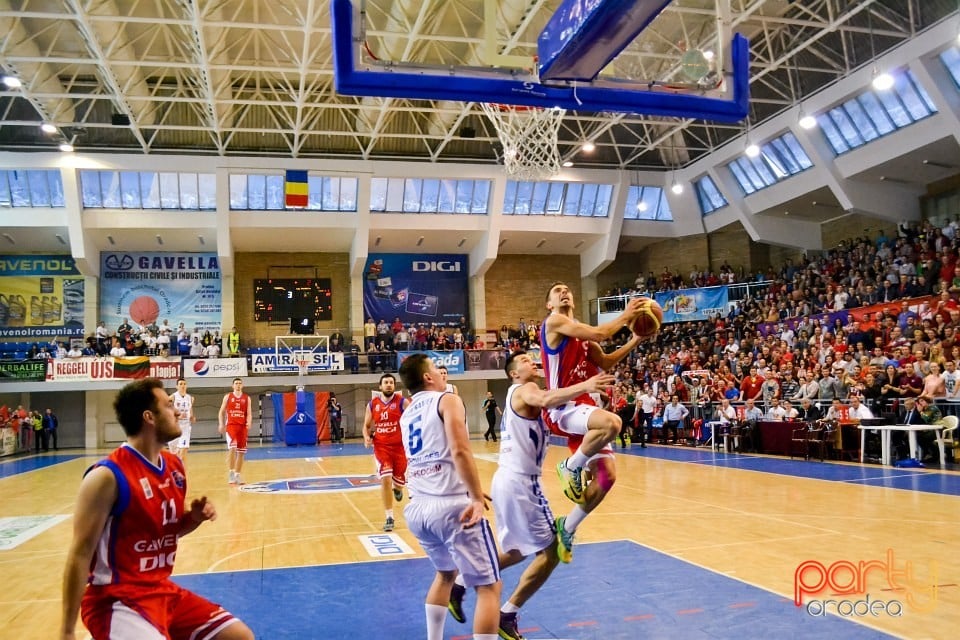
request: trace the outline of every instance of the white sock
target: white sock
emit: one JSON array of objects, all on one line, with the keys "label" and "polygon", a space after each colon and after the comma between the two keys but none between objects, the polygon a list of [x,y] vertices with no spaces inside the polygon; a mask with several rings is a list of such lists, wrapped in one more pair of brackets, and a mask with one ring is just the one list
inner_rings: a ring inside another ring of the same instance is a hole
[{"label": "white sock", "polygon": [[385,511],[386,517],[391,519],[394,517],[394,513],[392,509],[389,509]]},{"label": "white sock", "polygon": [[443,640],[443,636],[444,624],[448,611],[447,607],[438,605],[425,604],[425,608],[427,627],[427,640]]},{"label": "white sock", "polygon": [[585,518],[588,514],[581,506],[576,505],[566,517],[564,523],[564,529],[569,533],[573,534],[579,525]]},{"label": "white sock", "polygon": [[509,614],[509,613],[513,613],[517,612],[521,609],[508,600],[501,608],[501,612]]},{"label": "white sock", "polygon": [[465,583],[463,578],[461,574],[458,573],[454,581],[457,585],[465,588]]},{"label": "white sock", "polygon": [[587,463],[590,457],[583,453],[581,448],[577,448],[579,449],[567,459],[566,464],[567,469],[572,471],[584,467]]}]

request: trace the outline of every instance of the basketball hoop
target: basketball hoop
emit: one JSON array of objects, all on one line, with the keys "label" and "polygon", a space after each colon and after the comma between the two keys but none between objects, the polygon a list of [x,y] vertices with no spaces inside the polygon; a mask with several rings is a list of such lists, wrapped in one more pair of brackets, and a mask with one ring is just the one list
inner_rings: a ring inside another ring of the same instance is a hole
[{"label": "basketball hoop", "polygon": [[494,103],[480,103],[481,108],[496,128],[499,140],[503,147],[503,160],[507,175],[522,181],[532,181],[553,177],[560,171],[561,163],[557,144],[559,128],[566,110],[558,108],[549,109]]},{"label": "basketball hoop", "polygon": [[303,390],[305,385],[305,379],[308,373],[308,369],[310,361],[309,358],[297,357],[298,373],[298,379],[297,390]]}]

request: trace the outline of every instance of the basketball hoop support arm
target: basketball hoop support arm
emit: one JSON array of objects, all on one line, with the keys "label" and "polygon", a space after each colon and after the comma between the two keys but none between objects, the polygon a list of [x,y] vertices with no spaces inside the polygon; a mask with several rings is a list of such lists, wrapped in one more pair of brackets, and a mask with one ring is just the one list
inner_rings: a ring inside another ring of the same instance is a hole
[{"label": "basketball hoop support arm", "polygon": [[589,84],[542,85],[534,76],[501,70],[471,70],[463,75],[455,74],[449,67],[406,69],[402,63],[378,64],[376,70],[358,69],[357,62],[362,41],[354,32],[354,9],[351,0],[331,0],[332,33],[335,89],[342,95],[473,102],[493,102],[534,107],[630,113],[691,118],[722,122],[739,122],[747,116],[749,109],[749,42],[740,34],[735,35],[731,43],[732,100],[664,91],[653,83],[639,87],[624,88],[623,83],[602,80]]}]

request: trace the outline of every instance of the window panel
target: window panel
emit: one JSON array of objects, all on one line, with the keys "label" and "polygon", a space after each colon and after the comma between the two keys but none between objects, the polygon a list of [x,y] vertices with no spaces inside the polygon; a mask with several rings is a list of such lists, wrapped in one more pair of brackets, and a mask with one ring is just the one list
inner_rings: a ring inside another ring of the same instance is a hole
[{"label": "window panel", "polygon": [[266,210],[266,176],[261,174],[252,174],[247,176],[248,194],[249,210]]},{"label": "window panel", "polygon": [[609,210],[611,203],[613,189],[613,185],[604,184],[599,185],[596,203],[593,212],[593,216],[598,217],[607,217],[609,214]]},{"label": "window panel", "polygon": [[31,203],[29,193],[29,185],[27,172],[23,170],[14,170],[9,173],[9,178],[12,207],[30,207]]},{"label": "window panel", "polygon": [[599,185],[595,184],[582,184],[582,190],[580,204],[577,210],[577,215],[584,216],[592,216],[596,201]]},{"label": "window panel", "polygon": [[748,195],[755,192],[756,190],[751,181],[747,176],[744,170],[740,165],[741,159],[737,159],[729,164],[728,167],[733,174],[735,179],[745,195]]},{"label": "window panel", "polygon": [[582,183],[568,183],[562,209],[562,215],[578,215],[582,187]]},{"label": "window panel", "polygon": [[896,77],[894,88],[897,94],[901,97],[908,112],[914,121],[922,119],[930,115],[934,110],[930,109],[927,103],[919,94],[917,88],[912,79],[907,73]]},{"label": "window panel", "polygon": [[503,205],[503,214],[511,215],[515,213],[515,206],[517,187],[517,182],[514,180],[507,180]]},{"label": "window panel", "polygon": [[357,202],[358,178],[340,178],[340,211],[357,212]]},{"label": "window panel", "polygon": [[551,186],[549,182],[537,182],[534,187],[532,199],[531,211],[538,214],[542,214],[546,213],[546,203],[549,192]]},{"label": "window panel", "polygon": [[324,178],[320,176],[308,175],[307,186],[308,184],[308,201],[306,209],[313,211],[319,211],[324,209],[324,204],[323,200],[324,192]]},{"label": "window panel", "polygon": [[839,155],[851,149],[846,143],[833,123],[832,119],[828,115],[824,114],[817,117],[819,128],[827,139],[828,142],[833,149],[835,154]]},{"label": "window panel", "polygon": [[[160,201],[162,209],[180,209],[179,174],[175,173],[168,173],[160,172]],[[105,204],[106,202],[106,193],[105,195]]]},{"label": "window panel", "polygon": [[216,210],[216,174],[205,174],[198,174],[198,208],[201,210]]},{"label": "window panel", "polygon": [[841,107],[831,110],[829,113],[845,141],[853,147],[863,145],[864,141],[846,111]]},{"label": "window panel", "polygon": [[[672,211],[670,207],[668,198],[667,198],[664,190],[660,188],[656,188],[655,190],[658,195],[656,210],[657,212],[656,219],[664,221],[673,221]],[[649,188],[644,191],[650,190]]]},{"label": "window panel", "polygon": [[489,210],[489,197],[491,184],[489,180],[476,180],[474,183],[474,189],[471,209],[471,213],[478,214],[487,214]]},{"label": "window panel", "polygon": [[285,175],[268,175],[266,178],[266,210],[281,210],[285,209]]},{"label": "window panel", "polygon": [[726,206],[728,203],[719,191],[712,179],[708,174],[693,183],[696,191],[702,214],[706,215]]},{"label": "window panel", "polygon": [[[12,207],[10,189],[8,179],[8,174],[11,172],[7,170],[0,170],[0,207]],[[83,177],[81,172],[81,182]]]},{"label": "window panel", "polygon": [[460,213],[467,214],[471,212],[473,194],[474,180],[458,180],[457,185],[455,213]]},{"label": "window panel", "polygon": [[371,191],[370,198],[370,211],[384,212],[386,208],[387,192],[388,182],[386,178],[373,177],[370,182],[370,187]]},{"label": "window panel", "polygon": [[448,179],[444,179],[440,181],[440,194],[438,208],[438,213],[454,213],[456,193],[456,181]]},{"label": "window panel", "polygon": [[159,179],[157,172],[139,172],[138,176],[141,204],[142,209],[160,209]]},{"label": "window panel", "polygon": [[420,197],[422,182],[420,179],[405,179],[404,183],[403,212],[408,213],[418,213],[420,210]]},{"label": "window panel", "polygon": [[390,212],[398,212],[403,211],[404,179],[390,178],[388,180],[386,206],[385,211]]},{"label": "window panel", "polygon": [[340,208],[341,192],[341,179],[338,177],[322,177],[322,188],[321,205],[323,211],[336,211]]},{"label": "window panel", "polygon": [[886,110],[873,92],[867,92],[857,98],[859,103],[875,125],[880,135],[885,135],[895,130],[895,126],[886,112]]},{"label": "window panel", "polygon": [[142,208],[140,193],[140,182],[138,172],[126,171],[119,172],[121,205],[125,209],[138,209]]},{"label": "window panel", "polygon": [[436,213],[438,209],[440,189],[440,179],[423,179],[421,198],[421,211],[425,213]]},{"label": "window panel", "polygon": [[52,207],[65,207],[65,199],[61,172],[58,170],[51,170],[47,172],[50,196],[50,202]]},{"label": "window panel", "polygon": [[550,188],[544,212],[555,215],[561,213],[564,199],[566,185],[564,183],[550,182]]},{"label": "window panel", "polygon": [[245,210],[249,209],[248,194],[248,176],[240,174],[231,174],[229,178],[230,192],[230,206],[231,210]]},{"label": "window panel", "polygon": [[[100,186],[99,172],[95,171],[85,171],[80,171],[80,178],[82,206],[86,208],[99,208],[103,207]],[[4,172],[8,174],[13,172]]]},{"label": "window panel", "polygon": [[787,132],[780,138],[783,142],[801,168],[801,170],[809,168],[814,165],[793,133]]},{"label": "window panel", "polygon": [[525,215],[530,213],[530,208],[533,190],[533,182],[524,181],[518,183],[515,213],[519,215]]},{"label": "window panel", "polygon": [[180,196],[180,208],[184,210],[195,210],[199,208],[199,203],[198,176],[194,173],[181,173],[179,182]]},{"label": "window panel", "polygon": [[844,110],[863,139],[868,142],[880,136],[870,119],[856,100],[851,100],[844,104]]},{"label": "window panel", "polygon": [[[782,139],[775,139],[769,145],[770,149],[765,145],[764,152],[764,156],[768,161],[774,165],[775,172],[779,175],[782,169],[783,174],[781,178],[801,172],[801,169],[795,158]],[[767,153],[772,150],[775,153]]]},{"label": "window panel", "polygon": [[43,170],[29,170],[27,175],[30,192],[30,197],[32,206],[37,207],[50,207],[50,199],[49,188],[47,180],[47,171]]},{"label": "window panel", "polygon": [[952,77],[958,88],[960,88],[960,48],[956,47],[953,47],[940,54],[940,58]]},{"label": "window panel", "polygon": [[105,208],[121,208],[121,204],[119,180],[119,176],[118,172],[112,171],[100,171],[100,185],[103,202],[102,206]]},{"label": "window panel", "polygon": [[888,115],[897,127],[901,128],[913,123],[913,121],[898,93],[894,91],[877,92],[875,95],[884,107]]}]

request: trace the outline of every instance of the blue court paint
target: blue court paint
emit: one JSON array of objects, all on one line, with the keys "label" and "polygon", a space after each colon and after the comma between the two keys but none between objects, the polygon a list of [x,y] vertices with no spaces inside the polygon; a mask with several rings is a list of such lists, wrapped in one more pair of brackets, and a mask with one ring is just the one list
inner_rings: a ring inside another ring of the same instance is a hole
[{"label": "blue court paint", "polygon": [[48,467],[80,458],[85,456],[77,455],[55,455],[51,456],[36,456],[25,458],[20,458],[0,463],[0,478],[4,478],[31,471]]},{"label": "blue court paint", "polygon": [[348,455],[363,455],[367,453],[372,455],[372,449],[366,449],[360,442],[334,445],[328,444],[314,445],[253,447],[247,450],[246,460],[294,459],[301,458],[321,458]]},{"label": "blue court paint", "polygon": [[[521,612],[518,625],[525,638],[568,638],[613,640],[643,638],[709,639],[786,638],[859,640],[893,637],[834,616],[812,617],[787,598],[731,579],[631,542],[621,541],[577,546],[572,564],[559,566],[551,578]],[[434,573],[428,559],[417,559],[256,571],[178,576],[176,582],[219,603],[245,621],[259,637],[269,640],[335,638],[421,640],[425,635],[423,599]],[[468,622],[462,625],[447,617],[444,637],[470,636],[475,595],[468,593],[465,604]],[[523,568],[516,566],[504,571],[504,600],[515,586]]]}]

